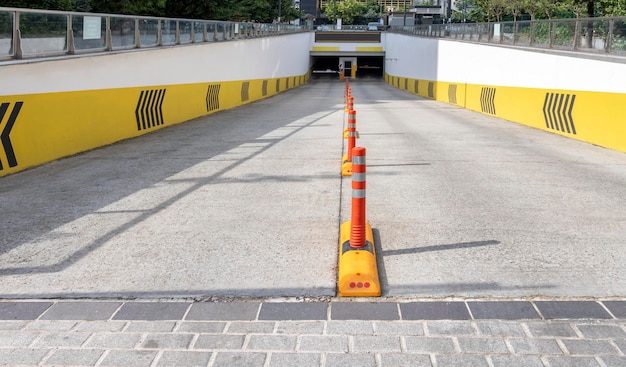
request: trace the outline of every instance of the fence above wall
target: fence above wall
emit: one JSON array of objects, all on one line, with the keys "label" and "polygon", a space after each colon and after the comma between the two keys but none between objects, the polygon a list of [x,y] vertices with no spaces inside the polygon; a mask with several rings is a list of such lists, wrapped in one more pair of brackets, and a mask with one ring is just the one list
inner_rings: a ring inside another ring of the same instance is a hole
[{"label": "fence above wall", "polygon": [[457,23],[391,27],[388,31],[420,36],[463,40],[482,43],[523,46],[549,49],[564,50],[601,54],[610,54],[618,56],[626,56],[626,17],[601,17],[595,18],[561,19],[507,22],[483,23]]},{"label": "fence above wall", "polygon": [[307,27],[298,25],[187,19],[164,18],[154,17],[55,11],[10,8],[0,7],[0,60],[5,60],[104,52],[122,50],[180,45],[194,43],[215,42],[260,37],[266,37],[307,31]]}]

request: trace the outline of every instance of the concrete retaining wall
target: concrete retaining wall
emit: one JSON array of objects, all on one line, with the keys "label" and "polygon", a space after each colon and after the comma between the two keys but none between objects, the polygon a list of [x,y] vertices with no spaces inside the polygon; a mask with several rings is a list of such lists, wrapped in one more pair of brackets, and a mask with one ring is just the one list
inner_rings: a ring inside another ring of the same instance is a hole
[{"label": "concrete retaining wall", "polygon": [[416,94],[562,135],[626,153],[626,118],[622,106],[626,105],[626,63],[554,54],[540,51],[529,51],[511,48],[415,37],[396,34],[386,34],[386,79],[388,83]]},{"label": "concrete retaining wall", "polygon": [[144,134],[167,126],[271,96],[306,83],[309,76],[310,63],[309,56],[312,33],[303,33],[273,37],[109,54],[5,64],[0,67],[0,176],[15,172],[60,158]]}]

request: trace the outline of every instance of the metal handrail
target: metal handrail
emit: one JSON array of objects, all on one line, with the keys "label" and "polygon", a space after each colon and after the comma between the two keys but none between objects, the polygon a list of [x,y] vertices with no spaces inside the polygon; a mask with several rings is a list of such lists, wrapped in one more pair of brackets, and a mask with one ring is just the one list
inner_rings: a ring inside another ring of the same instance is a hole
[{"label": "metal handrail", "polygon": [[479,43],[521,46],[545,49],[583,52],[597,54],[608,54],[618,56],[626,56],[626,17],[600,17],[594,18],[554,19],[547,20],[495,22],[485,23],[455,23],[408,26],[392,26],[387,31],[423,37],[441,38],[475,42]]},{"label": "metal handrail", "polygon": [[304,32],[308,30],[305,26],[286,24],[275,24],[159,17],[45,10],[0,7],[0,60],[9,60],[92,53],[100,53],[141,48],[149,48],[209,42],[226,41]]}]

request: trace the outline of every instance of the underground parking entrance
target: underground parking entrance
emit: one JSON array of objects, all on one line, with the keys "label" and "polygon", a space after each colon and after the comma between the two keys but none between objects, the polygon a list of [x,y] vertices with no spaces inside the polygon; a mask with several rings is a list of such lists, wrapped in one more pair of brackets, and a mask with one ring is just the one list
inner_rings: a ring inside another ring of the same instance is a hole
[{"label": "underground parking entrance", "polygon": [[316,55],[311,53],[312,75],[313,79],[339,79],[342,72],[344,76],[356,79],[380,79],[384,77],[384,53],[368,55],[355,54],[335,55]]}]

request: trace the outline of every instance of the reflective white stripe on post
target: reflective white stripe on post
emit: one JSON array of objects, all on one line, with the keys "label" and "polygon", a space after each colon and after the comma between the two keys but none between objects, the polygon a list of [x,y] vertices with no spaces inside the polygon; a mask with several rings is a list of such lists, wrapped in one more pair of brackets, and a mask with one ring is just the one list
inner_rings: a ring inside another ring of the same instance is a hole
[{"label": "reflective white stripe on post", "polygon": [[348,137],[354,137],[358,136],[356,134],[356,132],[353,132],[349,131],[348,133]]},{"label": "reflective white stripe on post", "polygon": [[[364,189],[353,189],[352,192],[352,198],[360,199],[364,199],[366,196],[366,190]],[[354,176],[354,173],[353,174]]]},{"label": "reflective white stripe on post", "polygon": [[355,165],[364,165],[366,164],[366,160],[365,156],[357,156],[353,155],[352,158],[352,164]]},{"label": "reflective white stripe on post", "polygon": [[364,173],[357,173],[353,172],[352,175],[352,181],[355,182],[365,182],[366,180],[366,174]]}]

